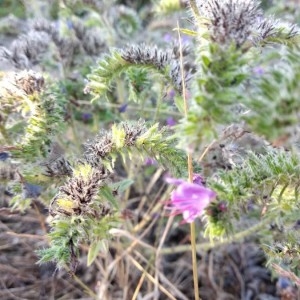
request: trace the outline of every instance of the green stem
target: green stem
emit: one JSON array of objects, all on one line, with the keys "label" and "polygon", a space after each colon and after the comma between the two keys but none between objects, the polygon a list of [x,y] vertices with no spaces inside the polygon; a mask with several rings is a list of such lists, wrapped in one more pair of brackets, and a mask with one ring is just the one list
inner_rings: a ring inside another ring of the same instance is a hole
[{"label": "green stem", "polygon": [[154,118],[154,123],[158,121],[159,119],[160,110],[162,102],[163,94],[164,85],[162,82],[160,89],[160,94],[159,96],[156,104],[156,108]]},{"label": "green stem", "polygon": [[71,105],[70,107],[70,112],[71,110],[70,116],[70,120],[71,128],[73,135],[73,139],[75,143],[75,144],[79,146],[81,143],[81,141],[79,137],[77,132],[77,128],[75,124],[76,121],[74,115],[75,117],[75,112],[74,114],[73,109]]},{"label": "green stem", "polygon": [[196,1],[197,0],[189,0],[189,4],[193,13],[193,14],[195,18],[196,19],[200,17],[200,13],[197,6]]},{"label": "green stem", "polygon": [[[147,112],[155,113],[157,109],[149,108],[145,107],[141,108],[138,106],[137,105],[133,106],[128,105],[126,109],[129,110]],[[181,114],[177,112],[173,111],[164,110],[160,110],[159,113],[162,114],[178,117],[182,115]],[[108,103],[103,103],[103,106],[110,108],[115,108],[119,109],[120,108],[120,104]],[[95,105],[89,101],[80,100],[76,101],[80,104],[85,105]]]},{"label": "green stem", "polygon": [[[263,227],[269,223],[274,216],[273,215],[267,218],[266,218],[259,223],[251,227],[232,236],[225,240],[220,241],[216,242],[212,242],[197,244],[195,246],[196,250],[199,251],[201,250],[206,251],[212,248],[219,247],[242,239],[247,237],[252,234],[256,233]],[[193,246],[189,245],[181,245],[179,246],[166,248],[162,248],[160,251],[161,254],[167,254],[180,253],[188,251],[190,251]]]},{"label": "green stem", "polygon": [[124,92],[125,88],[124,90],[123,82],[119,79],[116,80],[117,94],[118,100],[117,102],[121,104],[124,104],[125,98]]},{"label": "green stem", "polygon": [[195,300],[200,300],[199,294],[198,279],[197,256],[196,258],[197,253],[196,246],[196,236],[195,232],[196,232],[195,228],[195,224],[193,221],[190,225],[191,237],[191,245],[192,255],[193,273],[194,291]]},{"label": "green stem", "polygon": [[7,142],[8,144],[12,144],[12,142],[8,135],[4,126],[0,125],[0,132],[2,135],[6,143]]},{"label": "green stem", "polygon": [[[193,273],[194,291],[195,300],[200,300],[199,294],[198,277],[197,257],[195,256],[197,255],[196,250],[196,233],[195,224],[193,221],[190,225],[191,238],[192,258]],[[182,52],[182,46],[180,33],[179,28],[179,24],[177,21],[178,34],[179,38],[180,60],[181,73],[182,87],[182,92],[184,104],[184,114],[185,118],[187,118],[188,112],[188,105],[186,97],[186,88],[185,83],[184,68]],[[193,162],[192,156],[189,152],[188,157],[188,176],[189,182],[193,183],[193,166],[192,162]]]}]

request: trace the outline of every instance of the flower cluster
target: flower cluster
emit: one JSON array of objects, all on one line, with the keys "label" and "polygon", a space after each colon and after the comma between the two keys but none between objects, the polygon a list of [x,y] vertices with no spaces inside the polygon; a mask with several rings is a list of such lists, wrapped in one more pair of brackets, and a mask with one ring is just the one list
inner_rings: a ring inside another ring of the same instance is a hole
[{"label": "flower cluster", "polygon": [[85,151],[84,155],[87,161],[93,165],[97,165],[101,164],[102,160],[108,157],[110,153],[114,152],[118,148],[129,146],[133,146],[136,142],[137,138],[142,134],[146,132],[145,122],[140,121],[133,125],[128,124],[124,123],[119,126],[119,128],[115,127],[113,131],[102,132],[92,141],[85,144],[86,151]]},{"label": "flower cluster", "polygon": [[248,41],[250,44],[259,42],[270,37],[274,37],[284,35],[288,38],[292,38],[296,34],[297,30],[295,26],[280,23],[272,18],[265,17],[259,6],[259,1],[253,0],[209,0],[207,1],[199,0],[197,4],[201,15],[208,19],[207,24],[211,39],[218,44],[227,46],[233,43],[237,48],[241,48]]},{"label": "flower cluster", "polygon": [[122,50],[121,56],[124,60],[133,64],[153,65],[160,70],[170,63],[171,58],[171,54],[170,52],[161,50],[156,47],[151,47],[144,45],[146,44],[143,44],[139,45],[134,45],[126,49]]},{"label": "flower cluster", "polygon": [[[16,99],[22,99],[35,93],[36,92],[40,92],[43,90],[45,82],[43,76],[39,73],[38,73],[31,70],[27,71],[23,71],[18,73],[12,72],[14,73],[9,73],[4,77],[0,83],[0,96],[2,103],[2,105],[6,105],[13,100],[14,107],[16,104]],[[3,106],[4,109],[7,106]]]},{"label": "flower cluster", "polygon": [[50,209],[50,213],[55,216],[57,213],[62,214],[67,216],[85,214],[97,215],[97,210],[92,209],[93,205],[93,201],[98,194],[99,188],[105,184],[105,180],[108,176],[108,174],[104,169],[102,170],[92,168],[91,166],[86,164],[79,166],[78,171],[74,170],[75,176],[70,178],[68,182],[63,186],[59,188],[59,192],[53,200]]}]

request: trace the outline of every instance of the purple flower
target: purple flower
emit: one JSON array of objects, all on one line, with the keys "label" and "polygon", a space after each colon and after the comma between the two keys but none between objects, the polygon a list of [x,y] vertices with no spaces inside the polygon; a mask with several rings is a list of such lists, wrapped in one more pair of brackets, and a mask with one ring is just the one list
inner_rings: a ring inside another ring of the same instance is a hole
[{"label": "purple flower", "polygon": [[254,74],[255,74],[259,76],[260,76],[264,75],[265,71],[263,67],[259,66],[257,66],[253,68],[253,70]]},{"label": "purple flower", "polygon": [[177,124],[176,123],[176,122],[173,117],[168,117],[166,121],[166,124],[171,127]]},{"label": "purple flower", "polygon": [[174,89],[170,89],[168,92],[168,94],[167,94],[170,100],[173,100],[176,94],[175,90]]},{"label": "purple flower", "polygon": [[38,185],[32,184],[25,182],[23,186],[23,194],[24,198],[31,198],[35,199],[39,197],[41,195],[42,191],[42,187]]},{"label": "purple flower", "polygon": [[204,185],[205,184],[205,180],[203,178],[200,174],[195,174],[197,173],[193,174],[193,183],[200,185]]},{"label": "purple flower", "polygon": [[93,116],[91,113],[82,113],[81,115],[81,119],[85,122],[87,122],[91,120]]},{"label": "purple flower", "polygon": [[0,152],[0,161],[6,161],[4,160],[8,159],[9,155],[7,152]]},{"label": "purple flower", "polygon": [[187,35],[183,35],[181,38],[183,44],[189,44],[191,41],[191,37]]},{"label": "purple flower", "polygon": [[280,276],[278,279],[277,283],[277,287],[280,289],[285,289],[289,287],[290,285],[291,287],[291,282],[288,278]]},{"label": "purple flower", "polygon": [[66,22],[67,27],[69,30],[73,29],[73,22],[69,19],[67,19]]},{"label": "purple flower", "polygon": [[152,158],[148,157],[147,160],[146,158],[144,164],[147,166],[155,165],[156,164],[156,160]]},{"label": "purple flower", "polygon": [[188,223],[192,223],[195,219],[203,214],[204,210],[212,200],[216,197],[216,193],[208,188],[204,187],[201,182],[200,184],[195,182],[200,182],[200,176],[196,178],[194,183],[187,182],[183,180],[179,179],[167,178],[166,181],[171,184],[177,185],[177,188],[172,192],[170,202],[169,200],[166,208],[172,210],[174,215],[181,214],[183,215],[184,222]]},{"label": "purple flower", "polygon": [[172,39],[172,35],[168,33],[166,33],[163,37],[164,41],[168,43],[171,43]]},{"label": "purple flower", "polygon": [[119,108],[120,109],[118,109],[120,113],[122,113],[126,112],[128,104],[129,103],[124,103],[126,104],[122,104]]}]

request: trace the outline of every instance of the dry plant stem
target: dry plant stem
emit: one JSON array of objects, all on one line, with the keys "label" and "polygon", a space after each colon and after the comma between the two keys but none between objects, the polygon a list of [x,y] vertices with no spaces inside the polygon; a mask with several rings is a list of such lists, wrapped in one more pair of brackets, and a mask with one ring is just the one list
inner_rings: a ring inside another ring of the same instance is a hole
[{"label": "dry plant stem", "polygon": [[211,285],[216,294],[218,294],[220,291],[220,289],[215,280],[214,271],[213,261],[214,255],[212,251],[209,255],[208,266],[208,278]]},{"label": "dry plant stem", "polygon": [[[92,299],[97,299],[97,295],[84,283],[83,282],[81,279],[74,274],[72,274],[72,278],[79,284]],[[66,269],[69,273],[70,271],[70,270],[66,265]]]},{"label": "dry plant stem", "polygon": [[47,227],[46,229],[45,219],[40,212],[36,204],[37,203],[33,203],[34,208],[37,214],[40,224],[41,228],[46,235],[47,232]]},{"label": "dry plant stem", "polygon": [[[127,232],[126,233],[126,237],[129,238],[133,237],[133,241],[132,244],[127,247],[126,250],[123,250],[121,255],[116,258],[112,261],[110,265],[107,266],[106,270],[105,281],[107,282],[109,277],[115,266],[115,265],[131,252],[133,251],[136,246],[140,244],[139,242],[142,241],[143,237],[147,235],[156,222],[156,219],[153,219],[151,223],[142,233],[139,237],[136,237]],[[147,244],[146,244],[148,248],[150,246],[151,250],[155,251],[156,250],[155,248]],[[101,269],[102,265],[98,264],[98,268]],[[121,235],[123,231],[119,230],[119,232]]]},{"label": "dry plant stem", "polygon": [[146,248],[150,248],[151,250],[155,250],[155,248],[149,244],[146,243],[141,240],[142,239],[137,238],[133,235],[128,232],[128,231],[120,229],[114,229],[114,233],[117,235],[124,236],[129,239],[133,241],[134,241],[134,245],[136,243],[141,245]]},{"label": "dry plant stem", "polygon": [[292,281],[299,287],[300,287],[300,278],[296,276],[297,275],[293,273],[284,269],[278,265],[274,263],[273,262],[272,266],[275,270],[280,276],[288,278]]},{"label": "dry plant stem", "polygon": [[[151,179],[145,190],[145,195],[147,196],[143,196],[141,200],[137,210],[140,211],[142,211],[142,209],[145,204],[148,200],[148,196],[150,193],[154,185],[161,177],[161,174],[165,171],[161,168],[159,168],[151,178]],[[151,205],[146,213],[146,215],[150,215],[149,214],[153,208],[152,205]]]},{"label": "dry plant stem", "polygon": [[191,241],[192,257],[193,271],[194,289],[195,300],[200,300],[199,294],[198,279],[198,273],[197,260],[196,253],[197,255],[196,246],[196,239],[195,228],[195,224],[193,221],[190,225],[191,237]]},{"label": "dry plant stem", "polygon": [[75,275],[72,276],[75,281],[85,290],[88,295],[94,299],[97,299],[97,295],[86,285],[82,282],[80,278],[79,278]]},{"label": "dry plant stem", "polygon": [[198,161],[200,163],[211,148],[213,146],[216,141],[217,140],[213,140],[207,147],[203,152],[199,158]]},{"label": "dry plant stem", "polygon": [[[163,272],[159,272],[160,285],[164,286],[165,287],[170,291],[172,291],[172,295],[178,299],[185,300],[189,300],[174,284],[167,279]],[[149,261],[152,262],[152,258],[145,257],[143,254],[135,250],[134,253],[134,254],[140,261],[144,263],[151,268],[151,273],[156,272],[155,267],[153,264],[149,264]],[[155,294],[155,293],[156,292],[152,293]]]},{"label": "dry plant stem", "polygon": [[[129,258],[132,262],[135,267],[142,272],[144,273],[148,280],[154,284],[156,283],[154,278],[147,272],[145,270],[133,257],[129,256],[128,256]],[[169,293],[170,292],[161,285],[158,285],[159,288],[169,299],[176,300],[173,295]]]},{"label": "dry plant stem", "polygon": [[48,239],[44,236],[35,235],[31,234],[20,234],[10,231],[6,231],[5,234],[18,237],[19,238],[33,239],[40,240],[46,240]]},{"label": "dry plant stem", "polygon": [[[222,241],[214,242],[210,242],[198,244],[196,246],[196,250],[199,251],[201,250],[206,251],[212,248],[214,248],[228,244],[250,236],[252,234],[256,233],[263,227],[269,223],[272,219],[272,217],[271,217],[263,219],[260,223],[259,223],[243,231],[239,232],[236,234]],[[161,249],[161,253],[164,254],[171,254],[185,252],[191,250],[191,246],[187,245],[180,245],[180,246]]]},{"label": "dry plant stem", "polygon": [[0,152],[4,151],[19,150],[20,150],[18,147],[14,146],[1,146],[0,148]]},{"label": "dry plant stem", "polygon": [[[209,281],[213,288],[216,294],[216,298],[219,299],[223,299],[232,300],[237,299],[230,294],[225,292],[222,288],[222,284],[219,283],[219,286],[216,282],[216,277],[214,273],[214,268],[215,270],[216,266],[214,266],[214,260],[213,262],[214,255],[212,251],[209,255],[208,268],[208,277]],[[243,299],[245,298],[240,298]]]},{"label": "dry plant stem", "polygon": [[141,277],[136,288],[132,297],[132,300],[138,299],[137,298],[138,294],[141,287],[145,279],[146,275],[146,273],[144,272]]},{"label": "dry plant stem", "polygon": [[[156,252],[155,273],[155,277],[156,283],[155,288],[158,292],[159,275],[158,272],[159,274],[160,258],[160,251],[163,245],[167,235],[173,222],[174,218],[175,217],[170,217],[167,222],[165,229],[161,238],[158,246]],[[158,293],[154,295],[157,295],[155,299],[158,299]]]},{"label": "dry plant stem", "polygon": [[240,291],[241,295],[240,294],[241,299],[245,299],[245,285],[242,274],[241,273],[235,262],[233,260],[228,254],[227,257],[227,258],[235,274],[235,275],[239,282],[240,287]]},{"label": "dry plant stem", "polygon": [[[133,233],[139,232],[140,231],[150,222],[156,218],[153,218],[153,214],[161,212],[162,208],[162,207],[164,204],[163,202],[169,198],[167,197],[161,197],[162,200],[155,204],[155,206],[151,209],[150,213],[146,212],[141,222],[136,225],[133,229]],[[168,188],[165,194],[168,195],[171,193],[172,188]]]},{"label": "dry plant stem", "polygon": [[0,132],[7,143],[12,144],[12,141],[11,140],[6,132],[5,127],[1,125],[0,128]]}]

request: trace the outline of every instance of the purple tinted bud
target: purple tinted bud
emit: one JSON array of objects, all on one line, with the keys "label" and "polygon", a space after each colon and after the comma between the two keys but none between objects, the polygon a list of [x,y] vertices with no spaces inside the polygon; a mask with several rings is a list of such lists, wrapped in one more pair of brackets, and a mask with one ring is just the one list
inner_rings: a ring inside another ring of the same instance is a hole
[{"label": "purple tinted bud", "polygon": [[226,212],[227,210],[227,206],[225,202],[222,202],[218,204],[218,208],[220,212]]},{"label": "purple tinted bud", "polygon": [[172,37],[171,34],[167,33],[166,33],[163,38],[165,42],[170,43],[172,41]]},{"label": "purple tinted bud", "polygon": [[91,120],[93,116],[91,113],[82,113],[81,115],[81,119],[85,122],[87,122]]},{"label": "purple tinted bud", "polygon": [[145,161],[144,164],[147,166],[155,165],[156,164],[156,160],[152,158],[148,157]]},{"label": "purple tinted bud", "polygon": [[265,71],[261,66],[257,66],[253,68],[254,75],[255,74],[259,76],[262,76],[265,72]]},{"label": "purple tinted bud", "polygon": [[124,113],[127,109],[128,103],[124,103],[126,104],[123,104],[119,107],[119,111],[120,113]]},{"label": "purple tinted bud", "polygon": [[71,20],[69,19],[67,19],[66,22],[67,27],[69,30],[73,29],[73,24]]},{"label": "purple tinted bud", "polygon": [[297,220],[295,223],[293,228],[297,230],[299,230],[300,228],[300,220]]},{"label": "purple tinted bud", "polygon": [[278,280],[277,285],[279,289],[285,289],[290,286],[291,286],[291,282],[288,278],[284,277],[279,277]]},{"label": "purple tinted bud", "polygon": [[0,161],[5,161],[9,156],[10,155],[6,152],[0,152]]},{"label": "purple tinted bud", "polygon": [[183,44],[187,44],[190,43],[191,39],[188,35],[183,35],[181,38]]},{"label": "purple tinted bud", "polygon": [[197,184],[202,185],[206,182],[205,181],[201,175],[199,174],[194,174],[193,177],[193,183]]},{"label": "purple tinted bud", "polygon": [[35,199],[39,197],[41,193],[42,189],[42,187],[41,186],[28,183],[24,183],[24,197],[27,198],[31,198]]},{"label": "purple tinted bud", "polygon": [[170,117],[168,117],[166,121],[166,124],[171,127],[175,125],[176,125],[176,120],[175,122],[174,118]]},{"label": "purple tinted bud", "polygon": [[153,213],[152,216],[153,220],[155,218],[156,219],[160,217],[160,214],[156,213]]},{"label": "purple tinted bud", "polygon": [[175,90],[173,89],[171,89],[168,93],[168,97],[172,100],[173,100],[176,94]]},{"label": "purple tinted bud", "polygon": [[58,32],[60,28],[60,21],[55,21],[54,23],[53,21],[54,27]]}]

